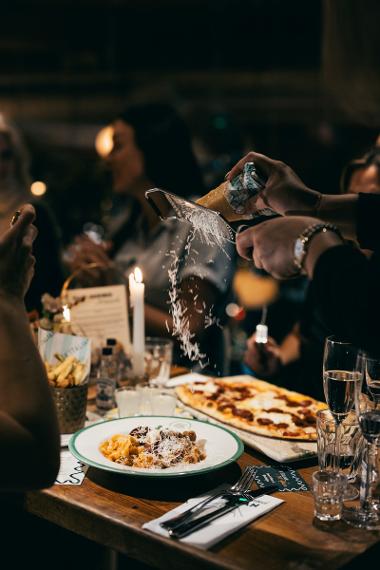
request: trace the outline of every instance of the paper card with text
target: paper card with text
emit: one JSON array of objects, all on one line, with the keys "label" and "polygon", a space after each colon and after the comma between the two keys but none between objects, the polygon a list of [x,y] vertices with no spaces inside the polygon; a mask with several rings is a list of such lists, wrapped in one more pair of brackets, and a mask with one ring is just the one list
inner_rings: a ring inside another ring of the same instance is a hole
[{"label": "paper card with text", "polygon": [[127,298],[127,293],[125,285],[113,285],[109,286],[95,287],[76,289],[69,289],[65,291],[65,299],[71,304],[78,300],[82,301],[71,307],[71,321],[73,330],[79,334],[83,334],[91,339],[95,348],[99,348],[104,346],[107,338],[114,338],[122,344],[126,352],[129,352],[130,343],[130,339]]},{"label": "paper card with text", "polygon": [[308,491],[309,489],[307,484],[297,471],[284,464],[277,464],[279,465],[262,466],[258,466],[255,478],[255,481],[259,488],[274,484],[278,485],[280,492],[287,491]]}]

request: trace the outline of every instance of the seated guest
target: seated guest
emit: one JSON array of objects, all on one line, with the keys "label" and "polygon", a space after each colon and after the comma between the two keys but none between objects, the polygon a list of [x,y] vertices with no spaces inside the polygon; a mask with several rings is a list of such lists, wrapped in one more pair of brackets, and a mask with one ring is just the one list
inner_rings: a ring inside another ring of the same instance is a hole
[{"label": "seated guest", "polygon": [[[246,211],[254,211],[265,204],[284,217],[270,220],[243,232],[237,236],[237,247],[239,254],[247,259],[253,259],[256,265],[279,279],[288,279],[304,272],[311,281],[310,294],[313,305],[320,315],[321,321],[331,332],[376,355],[379,353],[380,339],[379,327],[380,305],[378,293],[378,284],[380,271],[379,258],[380,235],[378,221],[380,213],[380,195],[371,194],[323,195],[307,187],[287,165],[251,151],[229,172],[228,177],[236,176],[246,161],[253,160],[267,177],[267,183],[263,190],[246,205]],[[374,253],[369,259],[358,249],[351,244],[347,244],[344,238],[356,241],[362,248],[371,249]],[[300,238],[311,232],[307,247],[302,247]]]},{"label": "seated guest", "polygon": [[41,296],[47,292],[55,296],[59,295],[63,282],[63,274],[60,262],[60,246],[58,230],[50,212],[41,201],[33,200],[30,191],[31,181],[29,173],[29,158],[25,147],[17,131],[0,117],[0,234],[4,232],[7,227],[10,214],[27,202],[31,202],[34,206],[36,213],[35,224],[39,232],[34,245],[34,254],[36,258],[36,264],[35,275],[25,298],[26,307],[28,311],[41,310]]},{"label": "seated guest", "polygon": [[[321,321],[320,316],[313,306],[311,295],[309,294],[306,299],[300,320],[280,344],[270,337],[266,345],[257,345],[255,333],[248,339],[245,357],[245,362],[258,377],[269,379],[290,389],[301,390],[303,389],[316,398],[323,398],[322,384],[322,361],[325,337],[333,333]],[[353,161],[344,169],[342,177],[342,191],[353,193],[380,193],[380,149],[375,149],[368,153],[361,159]]]},{"label": "seated guest", "polygon": [[[200,171],[192,151],[190,138],[186,126],[174,109],[165,104],[148,104],[128,108],[113,121],[113,147],[106,160],[113,178],[114,206],[107,230],[111,245],[107,249],[82,236],[78,238],[72,249],[71,270],[92,262],[105,267],[113,264],[127,276],[136,265],[141,268],[146,286],[146,334],[157,336],[171,336],[173,328],[173,318],[169,295],[169,291],[172,286],[168,273],[175,258],[179,260],[175,281],[190,329],[191,343],[200,342],[200,352],[207,355],[203,360],[213,372],[223,371],[222,330],[214,324],[206,326],[209,313],[219,320],[223,317],[226,300],[231,285],[234,263],[234,250],[228,242],[225,249],[228,255],[217,246],[205,244],[197,235],[187,249],[193,230],[190,224],[174,219],[161,221],[145,198],[145,192],[150,188],[159,187],[185,197],[204,192]],[[192,365],[187,359],[181,362]]]},{"label": "seated guest", "polygon": [[341,181],[341,190],[343,194],[350,193],[358,194],[361,193],[380,193],[380,147],[374,147],[361,158],[351,161],[343,170]]},{"label": "seated guest", "polygon": [[32,254],[32,247],[37,231],[34,225],[35,213],[32,206],[25,205],[17,222],[0,236],[0,369],[0,455],[6,459],[8,467],[1,470],[0,477],[0,491],[18,491],[46,487],[53,484],[59,467],[59,443],[58,428],[45,370],[31,334],[24,306],[24,297],[33,276],[35,260]]}]

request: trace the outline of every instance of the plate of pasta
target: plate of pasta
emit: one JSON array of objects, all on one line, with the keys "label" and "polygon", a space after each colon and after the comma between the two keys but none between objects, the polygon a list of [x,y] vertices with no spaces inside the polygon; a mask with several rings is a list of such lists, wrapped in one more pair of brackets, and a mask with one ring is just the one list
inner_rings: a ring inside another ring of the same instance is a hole
[{"label": "plate of pasta", "polygon": [[169,416],[137,416],[117,419],[95,424],[81,430],[74,434],[69,442],[69,449],[76,458],[85,464],[99,469],[132,476],[176,477],[193,475],[221,468],[238,459],[243,452],[244,446],[239,437],[225,428],[202,421]]}]

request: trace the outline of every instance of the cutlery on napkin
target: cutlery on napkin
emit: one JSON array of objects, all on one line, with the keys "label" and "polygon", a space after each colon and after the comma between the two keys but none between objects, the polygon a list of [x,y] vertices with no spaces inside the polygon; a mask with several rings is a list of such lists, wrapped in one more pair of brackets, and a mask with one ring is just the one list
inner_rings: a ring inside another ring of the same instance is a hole
[{"label": "cutlery on napkin", "polygon": [[[282,499],[268,495],[263,495],[253,501],[255,502],[249,506],[245,504],[236,508],[212,521],[204,527],[193,532],[189,535],[179,539],[182,543],[192,545],[202,549],[208,549],[221,540],[265,514],[269,512],[284,502]],[[143,528],[165,537],[169,537],[168,531],[161,527],[161,523],[183,512],[199,502],[205,499],[205,495],[200,497],[193,498],[158,518],[144,524]],[[210,494],[215,494],[220,490],[228,485],[225,485],[211,491]]]},{"label": "cutlery on napkin", "polygon": [[255,506],[254,499],[264,495],[269,495],[270,493],[278,491],[278,485],[271,485],[264,488],[260,488],[250,492],[249,497],[232,497],[226,498],[226,502],[220,507],[208,513],[185,522],[179,524],[173,528],[168,529],[169,535],[174,538],[181,538],[190,534],[206,526],[220,517],[242,506],[242,505]]}]

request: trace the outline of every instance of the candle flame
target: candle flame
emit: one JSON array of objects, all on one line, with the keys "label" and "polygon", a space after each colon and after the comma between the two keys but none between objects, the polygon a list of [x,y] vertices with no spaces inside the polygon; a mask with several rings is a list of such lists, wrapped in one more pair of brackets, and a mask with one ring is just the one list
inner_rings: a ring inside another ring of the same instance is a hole
[{"label": "candle flame", "polygon": [[71,318],[71,312],[68,306],[69,305],[63,305],[63,317],[66,322],[70,322]]},{"label": "candle flame", "polygon": [[142,283],[143,279],[142,273],[139,267],[136,267],[134,271],[134,276],[136,283]]}]

